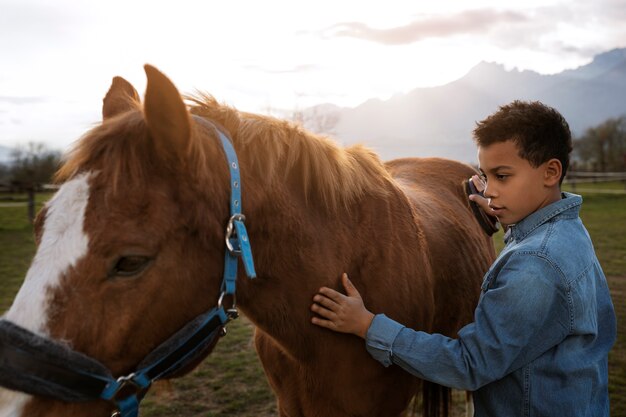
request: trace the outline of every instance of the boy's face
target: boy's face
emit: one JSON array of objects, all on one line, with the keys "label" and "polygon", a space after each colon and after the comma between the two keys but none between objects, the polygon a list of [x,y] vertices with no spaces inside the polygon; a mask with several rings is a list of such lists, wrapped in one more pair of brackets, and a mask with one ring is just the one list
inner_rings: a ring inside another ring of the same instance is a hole
[{"label": "boy's face", "polygon": [[560,189],[558,183],[558,178],[553,171],[555,162],[560,166],[557,160],[551,160],[535,168],[527,160],[520,157],[515,143],[510,140],[505,141],[478,148],[478,155],[480,170],[486,183],[484,194],[500,223],[504,225],[515,224],[532,213],[560,199]]}]

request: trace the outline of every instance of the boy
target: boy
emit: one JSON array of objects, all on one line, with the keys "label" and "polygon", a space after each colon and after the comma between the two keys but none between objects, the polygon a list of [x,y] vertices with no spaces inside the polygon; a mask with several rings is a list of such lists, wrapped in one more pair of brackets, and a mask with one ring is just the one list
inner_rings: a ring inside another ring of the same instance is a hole
[{"label": "boy", "polygon": [[314,296],[312,323],[329,329],[357,335],[365,339],[368,352],[385,366],[396,364],[418,377],[455,388],[474,391],[475,416],[609,416],[608,379],[608,355],[616,336],[615,316],[606,281],[587,232],[578,216],[582,197],[560,191],[560,185],[568,168],[571,139],[568,124],[557,111],[538,102],[513,101],[477,124],[474,132],[489,214],[495,215],[503,226],[508,227],[505,237],[506,246],[484,277],[480,299],[474,315],[474,321],[460,330],[456,339],[409,329],[381,314],[375,315],[366,309],[358,292],[344,273],[342,279],[347,296],[325,287]]}]

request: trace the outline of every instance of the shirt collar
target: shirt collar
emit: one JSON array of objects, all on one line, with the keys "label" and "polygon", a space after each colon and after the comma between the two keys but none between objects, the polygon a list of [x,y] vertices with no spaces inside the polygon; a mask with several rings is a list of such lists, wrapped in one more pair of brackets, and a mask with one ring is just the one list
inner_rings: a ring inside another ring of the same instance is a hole
[{"label": "shirt collar", "polygon": [[581,204],[582,204],[582,197],[573,193],[562,192],[562,199],[540,209],[532,213],[517,223],[509,226],[503,238],[506,244],[512,239],[519,241],[523,239],[534,230],[543,224],[558,216],[570,218],[574,218],[578,217]]}]

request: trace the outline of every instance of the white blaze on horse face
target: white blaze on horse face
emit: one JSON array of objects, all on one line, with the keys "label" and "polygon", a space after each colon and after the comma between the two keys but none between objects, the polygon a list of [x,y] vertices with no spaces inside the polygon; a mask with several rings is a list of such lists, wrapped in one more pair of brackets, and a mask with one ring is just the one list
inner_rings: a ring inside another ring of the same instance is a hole
[{"label": "white blaze on horse face", "polygon": [[22,417],[22,411],[23,407],[27,401],[31,397],[25,394],[11,391],[4,389],[0,389],[0,417]]},{"label": "white blaze on horse face", "polygon": [[[83,229],[86,208],[89,196],[89,174],[82,174],[64,184],[57,193],[47,204],[47,211],[39,246],[25,279],[11,307],[4,317],[9,320],[31,331],[44,335],[48,334],[46,327],[50,291],[59,286],[62,275],[87,253],[88,239]],[[0,417],[22,417],[23,407],[31,396],[0,388]]]},{"label": "white blaze on horse face", "polygon": [[25,280],[5,318],[31,331],[47,336],[48,332],[46,326],[51,290],[59,286],[61,278],[77,261],[86,255],[88,246],[88,238],[84,231],[84,224],[85,212],[89,196],[89,174],[82,174],[63,184],[56,194],[46,205],[47,211],[39,246],[33,261],[27,273]]}]

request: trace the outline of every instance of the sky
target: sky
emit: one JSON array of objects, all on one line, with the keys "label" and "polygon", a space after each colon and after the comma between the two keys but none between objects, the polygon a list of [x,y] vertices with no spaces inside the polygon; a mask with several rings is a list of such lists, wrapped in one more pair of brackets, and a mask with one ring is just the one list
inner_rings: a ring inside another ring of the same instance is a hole
[{"label": "sky", "polygon": [[523,1],[489,0],[372,1],[368,0],[231,0],[219,2],[207,0],[117,0],[95,1],[73,0],[0,0],[0,145],[14,147],[33,142],[64,151],[101,118],[102,99],[116,74],[130,81],[142,95],[145,88],[144,63],[152,64],[169,76],[182,93],[208,92],[222,102],[244,111],[284,115],[324,102],[352,108],[371,98],[385,99],[417,88],[442,85],[458,79],[481,61],[502,63],[507,69],[531,70],[547,75],[589,63],[595,54],[626,46],[626,0],[527,0]]}]

